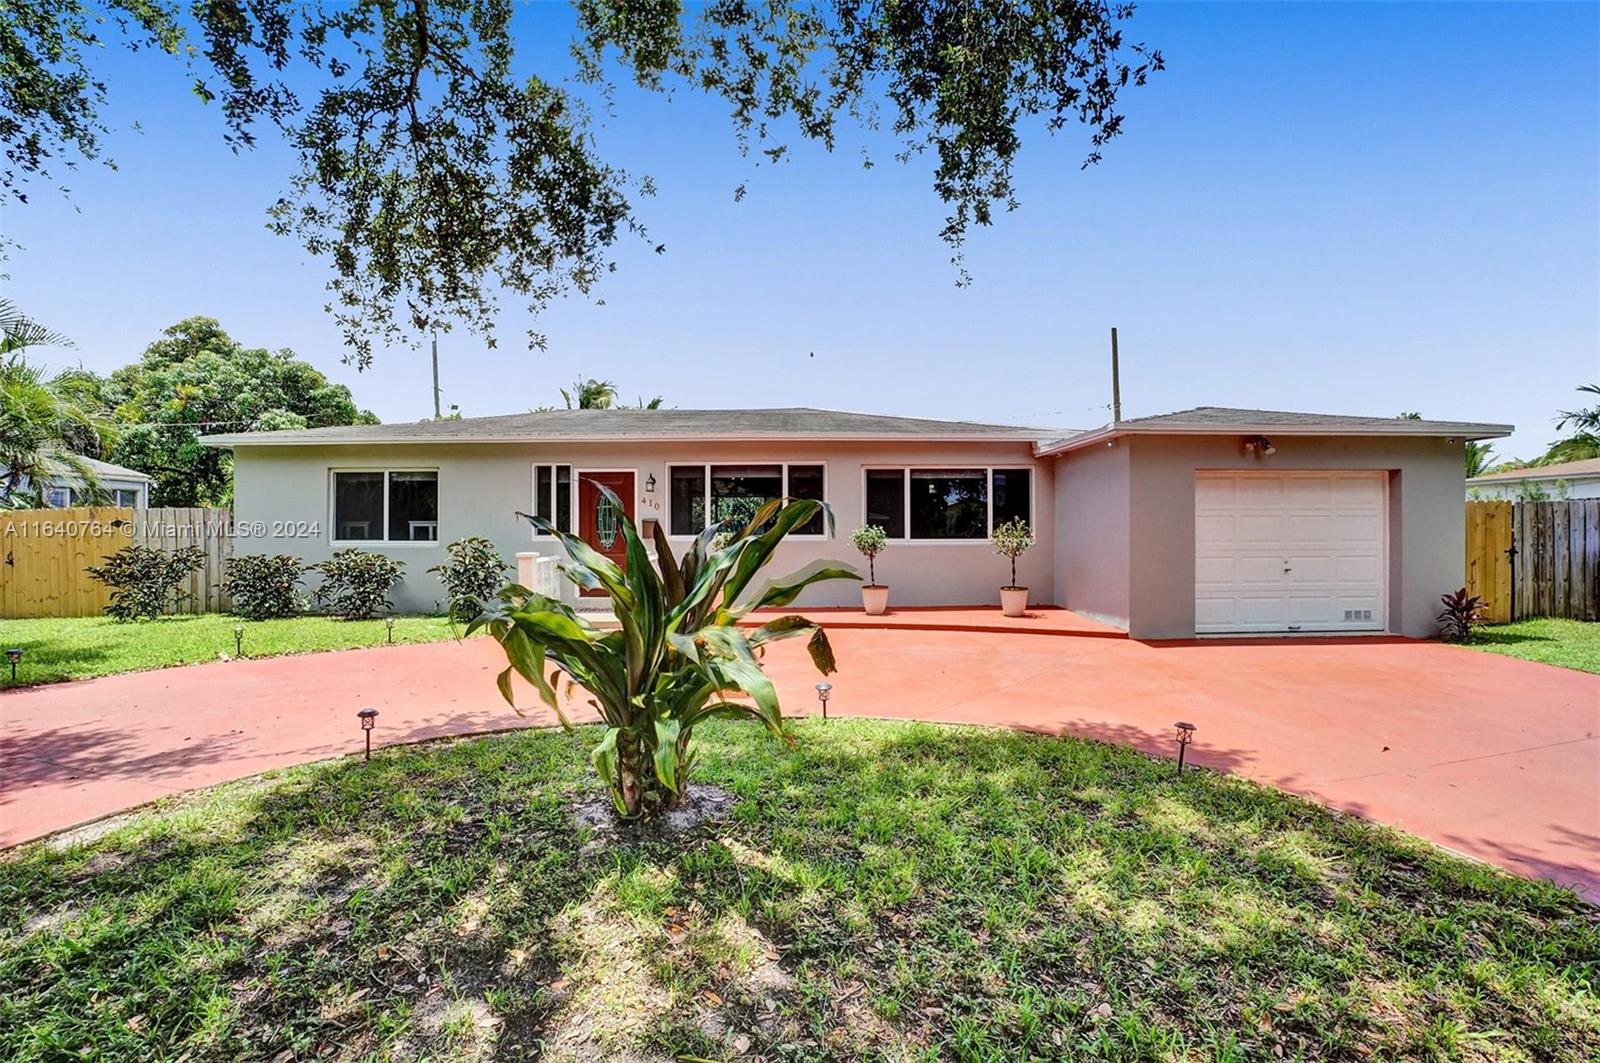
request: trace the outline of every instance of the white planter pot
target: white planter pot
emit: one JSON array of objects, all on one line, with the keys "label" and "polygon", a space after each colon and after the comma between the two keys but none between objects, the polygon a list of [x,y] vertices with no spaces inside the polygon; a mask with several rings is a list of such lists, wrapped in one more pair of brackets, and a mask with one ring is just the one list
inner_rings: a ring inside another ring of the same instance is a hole
[{"label": "white planter pot", "polygon": [[867,615],[878,616],[886,614],[888,605],[889,587],[885,585],[881,586],[864,585],[862,589],[863,607]]},{"label": "white planter pot", "polygon": [[1004,587],[1000,591],[1003,614],[1008,617],[1023,617],[1027,609],[1029,592],[1027,587]]}]

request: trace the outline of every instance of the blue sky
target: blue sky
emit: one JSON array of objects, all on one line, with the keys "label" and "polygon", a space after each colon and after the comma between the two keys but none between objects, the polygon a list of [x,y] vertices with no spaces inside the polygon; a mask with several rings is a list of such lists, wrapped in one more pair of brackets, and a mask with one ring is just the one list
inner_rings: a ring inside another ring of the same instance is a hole
[{"label": "blue sky", "polygon": [[[922,162],[859,166],[859,136],[833,155],[803,144],[776,167],[740,157],[720,106],[688,93],[670,99],[624,90],[600,138],[608,159],[653,177],[660,193],[636,206],[666,255],[625,239],[596,301],[570,297],[542,315],[549,351],[524,349],[525,318],[510,300],[498,351],[458,332],[442,341],[446,398],[469,415],[513,412],[551,401],[576,374],[616,379],[628,396],[661,394],[678,407],[803,405],[1082,427],[1108,418],[1107,328],[1120,327],[1126,416],[1204,404],[1511,421],[1520,429],[1500,453],[1530,457],[1554,436],[1551,415],[1600,373],[1600,20],[1597,5],[1143,4],[1129,33],[1163,49],[1169,69],[1126,97],[1126,134],[1086,173],[1082,131],[1025,130],[1018,182],[1022,207],[970,239],[971,286],[960,290],[937,233],[944,214]],[[209,313],[249,345],[290,347],[354,389],[385,420],[412,420],[431,411],[426,351],[388,349],[365,374],[342,364],[339,336],[322,310],[325,269],[290,240],[266,232],[263,212],[285,185],[292,159],[276,144],[236,156],[221,143],[219,116],[190,97],[180,70],[160,57],[108,53],[117,172],[89,164],[72,176],[70,199],[35,187],[30,205],[0,207],[5,232],[24,246],[6,265],[5,293],[38,318],[76,338],[77,350],[56,356],[105,371],[131,360],[170,322]],[[518,13],[530,46],[559,64],[571,17],[562,5],[538,4]]]}]

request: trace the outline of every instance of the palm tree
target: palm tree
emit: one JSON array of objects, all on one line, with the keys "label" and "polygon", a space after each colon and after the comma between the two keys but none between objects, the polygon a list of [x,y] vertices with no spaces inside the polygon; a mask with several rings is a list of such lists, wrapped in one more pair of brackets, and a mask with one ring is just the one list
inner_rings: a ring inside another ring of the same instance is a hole
[{"label": "palm tree", "polygon": [[[1546,453],[1539,459],[1538,464],[1552,464],[1591,459],[1600,457],[1600,404],[1588,407],[1559,412],[1554,426],[1562,432],[1570,427],[1575,430],[1572,435],[1551,444]],[[1600,385],[1592,383],[1578,387],[1580,394],[1600,396]]]},{"label": "palm tree", "polygon": [[0,297],[0,357],[9,360],[19,358],[27,348],[38,346],[72,346],[66,337],[47,328],[27,317],[10,301]]},{"label": "palm tree", "polygon": [[[647,401],[641,397],[636,406],[617,406],[619,390],[614,382],[591,379],[575,381],[570,391],[566,388],[560,389],[567,410],[611,409],[615,408],[628,409],[653,410],[661,408],[665,399],[659,395]],[[538,407],[534,412],[547,412],[554,407]]]},{"label": "palm tree", "polygon": [[1465,475],[1468,479],[1483,475],[1490,467],[1494,458],[1494,449],[1492,444],[1483,441],[1469,440],[1465,446]]},{"label": "palm tree", "polygon": [[68,340],[22,315],[11,303],[0,300],[0,411],[0,507],[43,506],[46,482],[62,475],[78,482],[93,501],[104,500],[99,480],[82,455],[102,453],[113,426],[100,401],[94,376],[78,368],[52,373],[25,361],[24,354],[31,346],[68,345]]},{"label": "palm tree", "polygon": [[589,410],[594,409],[609,409],[614,406],[618,395],[618,387],[614,382],[592,379],[579,380],[574,383],[570,392],[564,388],[560,390],[567,409]]}]

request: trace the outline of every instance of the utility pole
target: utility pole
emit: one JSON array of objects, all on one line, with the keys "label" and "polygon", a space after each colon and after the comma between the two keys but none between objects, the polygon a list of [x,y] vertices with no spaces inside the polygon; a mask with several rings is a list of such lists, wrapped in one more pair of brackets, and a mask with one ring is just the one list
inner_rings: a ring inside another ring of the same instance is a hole
[{"label": "utility pole", "polygon": [[1112,384],[1112,404],[1113,424],[1120,423],[1121,419],[1120,384],[1118,342],[1118,332],[1116,327],[1111,327],[1111,362]]},{"label": "utility pole", "polygon": [[434,333],[434,416],[435,422],[440,416],[440,410],[438,410],[438,333]]}]

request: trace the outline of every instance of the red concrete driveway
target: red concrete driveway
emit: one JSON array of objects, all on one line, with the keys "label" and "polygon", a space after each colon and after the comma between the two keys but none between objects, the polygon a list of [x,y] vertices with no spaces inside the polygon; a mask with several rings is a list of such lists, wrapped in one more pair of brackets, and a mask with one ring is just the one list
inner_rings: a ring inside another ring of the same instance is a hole
[{"label": "red concrete driveway", "polygon": [[[1551,878],[1600,898],[1600,677],[1445,646],[1401,640],[1290,640],[1149,644],[1119,639],[994,632],[844,629],[833,634],[841,666],[829,711],[1069,732],[1171,754],[1171,724],[1181,718],[1199,725],[1192,758],[1396,826],[1523,874]],[[386,744],[551,721],[543,712],[520,720],[501,703],[492,680],[504,660],[490,641],[473,641],[192,666],[0,694],[0,845],[12,844],[171,793],[360,748],[355,710],[370,704],[381,710],[376,738]],[[791,714],[815,710],[814,682],[800,645],[778,646],[768,662]]]}]

